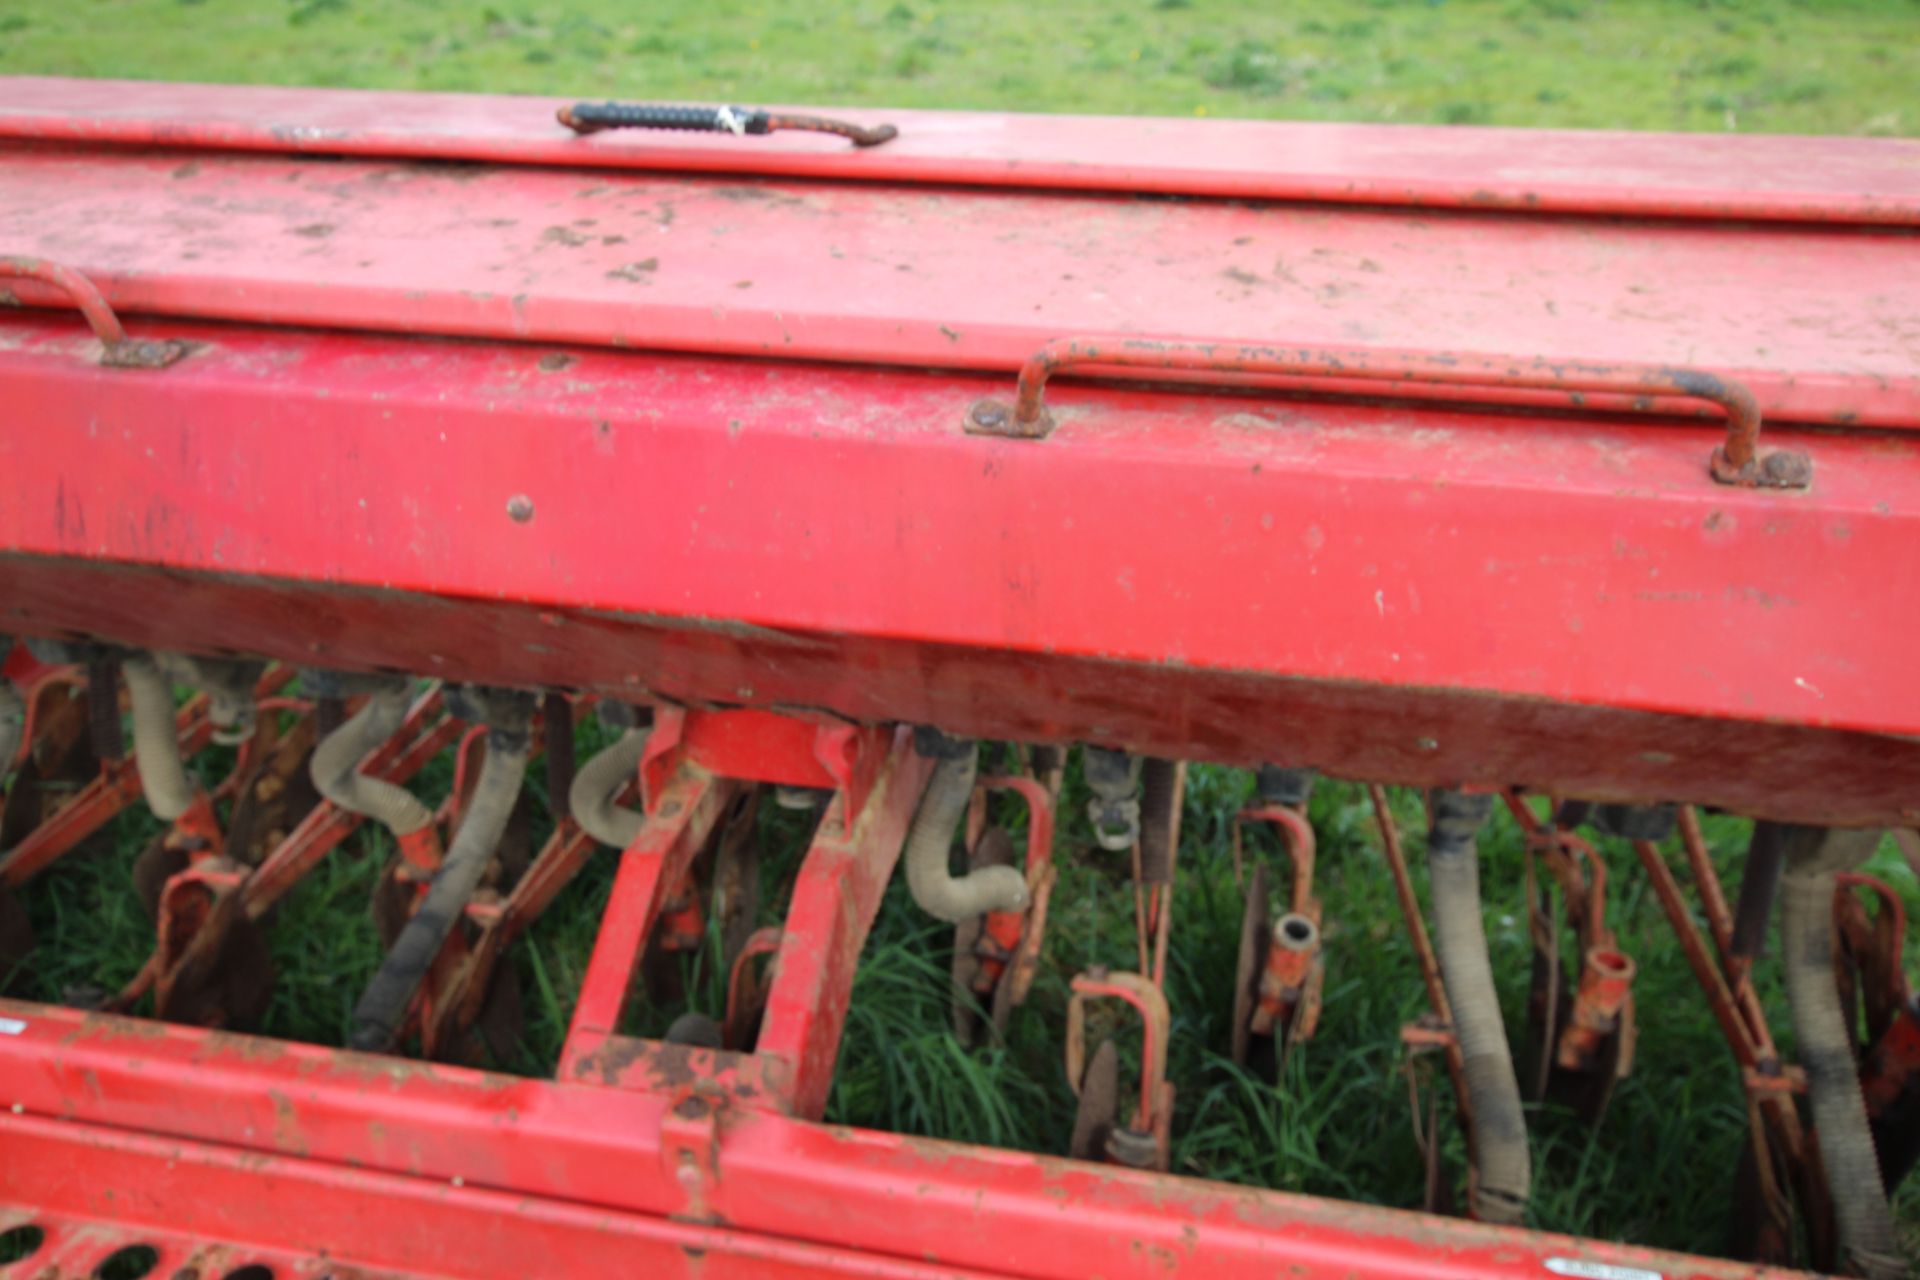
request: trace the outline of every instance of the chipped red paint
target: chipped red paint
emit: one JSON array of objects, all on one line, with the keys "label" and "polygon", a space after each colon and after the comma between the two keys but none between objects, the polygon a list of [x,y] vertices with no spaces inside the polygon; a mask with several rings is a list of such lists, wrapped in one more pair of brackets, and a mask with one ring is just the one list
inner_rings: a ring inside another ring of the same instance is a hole
[{"label": "chipped red paint", "polygon": [[732,780],[683,767],[658,791],[654,810],[631,845],[621,853],[615,881],[574,1009],[557,1074],[569,1080],[590,1070],[608,1070],[601,1049],[619,1035],[636,966],[640,963],[648,938],[672,897],[677,893],[697,852],[723,817],[737,785]]}]

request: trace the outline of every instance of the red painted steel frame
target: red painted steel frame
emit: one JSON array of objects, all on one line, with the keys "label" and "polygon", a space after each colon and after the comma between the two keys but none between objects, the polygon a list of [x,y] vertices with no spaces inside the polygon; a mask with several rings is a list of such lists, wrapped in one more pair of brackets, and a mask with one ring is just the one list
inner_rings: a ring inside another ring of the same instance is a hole
[{"label": "red painted steel frame", "polygon": [[[1902,144],[1695,143],[1533,138],[1540,156],[1581,156],[1592,180],[1535,182],[1506,135],[1461,133],[1409,164],[1394,130],[1344,132],[1345,159],[1262,168],[1245,148],[1325,146],[1315,130],[906,117],[901,140],[858,158],[788,138],[760,151],[677,139],[557,139],[507,115],[527,102],[307,97],[303,124],[262,120],[271,91],[132,90],[103,110],[56,82],[0,83],[0,195],[0,241],[69,259],[151,336],[195,344],[167,370],[109,370],[71,316],[0,319],[0,454],[0,601],[9,630],[675,701],[645,783],[648,817],[621,865],[555,1081],[527,1080],[0,1001],[0,1222],[43,1221],[54,1275],[148,1231],[171,1262],[263,1260],[294,1274],[585,1275],[619,1267],[688,1275],[1537,1277],[1542,1271],[1752,1280],[1752,1267],[819,1125],[858,954],[928,770],[897,721],[1022,741],[1089,739],[1172,757],[1312,764],[1349,777],[1533,787],[1598,799],[1693,799],[1791,821],[1912,822],[1920,772],[1920,678],[1907,653],[1920,565],[1920,465],[1910,438],[1776,428],[1779,420],[1920,426],[1920,382],[1885,336],[1908,324],[1920,266],[1904,228],[1920,208]],[[1044,442],[966,436],[968,406],[1011,389],[1010,369],[1063,334],[1145,333],[1171,316],[1182,338],[1377,346],[1449,341],[1487,355],[1684,362],[1752,382],[1774,442],[1815,459],[1808,493],[1728,492],[1702,474],[1715,426],[1543,415],[1155,390],[1073,389]],[[800,871],[754,1052],[704,1051],[622,1035],[622,1017],[649,934],[743,777],[840,788]],[[1348,201],[1339,208],[1132,199],[1139,192]],[[332,326],[360,334],[196,328],[157,315]],[[789,174],[775,183],[610,170],[666,167]],[[518,166],[467,170],[379,158],[466,154]],[[1764,228],[1593,216],[1769,218]],[[794,357],[910,366],[822,368]],[[1416,214],[1352,204],[1452,205]]]},{"label": "red painted steel frame", "polygon": [[1810,453],[1819,479],[1809,493],[1734,492],[1704,474],[1718,428],[1153,391],[1076,388],[1045,442],[968,437],[964,414],[996,380],[954,375],[147,325],[204,346],[164,372],[99,369],[77,320],[23,315],[0,320],[0,398],[30,430],[0,431],[0,461],[19,500],[0,506],[0,580],[16,631],[87,631],[146,646],[255,652],[288,659],[698,702],[821,707],[859,722],[906,720],[1003,740],[1099,740],[1174,758],[1310,763],[1337,775],[1414,783],[1512,785],[1603,799],[1685,799],[1785,820],[1910,824],[1920,766],[1920,675],[1907,650],[1920,576],[1920,461],[1905,440],[1770,429],[1773,444]]},{"label": "red painted steel frame", "polygon": [[575,1008],[560,1065],[561,1077],[583,1075],[601,1062],[601,1051],[618,1033],[626,1010],[633,973],[639,963],[648,938],[665,905],[686,876],[698,851],[724,815],[736,785],[730,780],[682,768],[660,793],[654,814],[647,819],[633,843],[621,855],[621,863]]},{"label": "red painted steel frame", "polygon": [[640,957],[668,899],[685,880],[692,859],[719,823],[741,778],[770,781],[806,774],[814,761],[814,724],[791,720],[804,733],[754,736],[744,730],[766,730],[774,718],[757,711],[672,714],[685,724],[685,742],[698,745],[707,768],[685,762],[658,792],[657,804],[622,860],[561,1058],[559,1076],[636,1087],[686,1086],[689,1061],[706,1065],[717,1078],[751,1081],[757,1104],[807,1118],[818,1118],[826,1103],[857,960],[932,765],[912,750],[908,730],[896,730],[869,782],[869,801],[853,819],[848,793],[840,790],[827,808],[800,868],[771,968],[771,984],[755,1050],[750,1054],[691,1054],[619,1034]]},{"label": "red painted steel frame", "polygon": [[847,802],[843,793],[826,813],[794,887],[755,1054],[779,1066],[779,1077],[792,1082],[783,1100],[794,1115],[816,1119],[825,1108],[859,954],[900,852],[920,796],[931,773],[931,761],[912,752],[908,730],[896,734],[882,793],[860,822],[848,829],[841,819]]}]

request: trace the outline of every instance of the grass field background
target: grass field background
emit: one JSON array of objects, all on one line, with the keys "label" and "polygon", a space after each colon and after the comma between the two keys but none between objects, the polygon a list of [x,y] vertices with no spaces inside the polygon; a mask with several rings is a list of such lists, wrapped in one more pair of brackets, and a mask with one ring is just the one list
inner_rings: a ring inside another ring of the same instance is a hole
[{"label": "grass field background", "polygon": [[[0,72],[719,100],[1613,128],[1896,134],[1920,133],[1920,4],[1913,0],[1723,3],[1644,0],[1334,0],[1299,6],[1157,0],[1103,5],[957,2],[564,4],[194,0],[51,4],[0,0]],[[1361,791],[1331,784],[1316,795],[1329,973],[1321,1035],[1290,1059],[1277,1087],[1228,1063],[1226,1015],[1241,902],[1225,853],[1226,824],[1252,791],[1248,773],[1200,767],[1189,789],[1170,992],[1175,1012],[1176,1168],[1183,1173],[1399,1205],[1418,1203],[1422,1176],[1409,1134],[1399,1027],[1424,1006]],[[1054,1152],[1063,1149],[1072,1111],[1056,1040],[1070,975],[1087,964],[1131,965],[1131,910],[1123,863],[1091,852],[1076,789],[1063,810],[1062,870],[1043,975],[1004,1047],[963,1050],[948,1033],[947,936],[891,891],[861,969],[831,1111],[834,1120]],[[1547,1107],[1531,1115],[1537,1167],[1533,1225],[1711,1253],[1722,1246],[1745,1117],[1734,1069],[1643,879],[1624,847],[1610,847],[1615,929],[1640,966],[1640,1064],[1596,1132]],[[385,844],[371,834],[328,862],[281,907],[271,939],[281,977],[264,1031],[339,1044],[349,1008],[380,958],[365,905]],[[65,860],[27,893],[43,944],[9,991],[47,1000],[131,978],[151,940],[128,886],[128,862],[156,827],[137,813],[118,822],[107,852]],[[525,1045],[503,1068],[534,1073],[551,1067],[610,883],[612,855],[602,855],[537,926],[514,960],[529,1014]],[[1502,815],[1485,844],[1487,923],[1512,1031],[1518,1039],[1528,968],[1517,837]],[[767,917],[776,915],[803,836],[790,815],[768,817]],[[1736,883],[1746,825],[1727,818],[1710,825],[1721,873]],[[1396,793],[1422,893],[1418,797]],[[710,954],[691,962],[692,1004],[711,1006],[716,977]],[[1772,957],[1760,974],[1779,1035],[1792,1042]],[[1889,849],[1878,864],[1920,911],[1920,885]],[[1920,1225],[1920,1198],[1909,1185],[1900,1198],[1903,1222]],[[678,1007],[644,1011],[641,1025],[658,1033]],[[1462,1143],[1448,1124],[1447,1167],[1459,1176]],[[414,787],[437,799],[444,769]]]},{"label": "grass field background", "polygon": [[579,0],[537,5],[518,0],[96,0],[64,4],[11,0],[0,3],[0,69],[23,73],[745,101],[778,101],[1046,111],[1652,129],[1908,134],[1920,131],[1920,3],[1907,0],[1351,0],[1259,5],[1209,0],[1036,3],[1017,0],[829,0],[798,6],[759,0],[671,0],[650,4]]}]

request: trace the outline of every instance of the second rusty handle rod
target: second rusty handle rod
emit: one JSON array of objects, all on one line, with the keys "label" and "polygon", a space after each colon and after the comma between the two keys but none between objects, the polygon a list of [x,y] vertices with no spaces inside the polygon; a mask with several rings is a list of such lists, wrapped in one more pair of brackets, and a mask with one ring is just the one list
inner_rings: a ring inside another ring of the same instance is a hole
[{"label": "second rusty handle rod", "polygon": [[1052,340],[1029,357],[1020,369],[1011,413],[1002,402],[980,401],[969,412],[967,430],[1023,438],[1044,438],[1054,425],[1045,405],[1045,386],[1051,375],[1075,367],[1146,369],[1199,374],[1372,382],[1400,395],[1425,386],[1452,386],[1498,391],[1516,390],[1564,396],[1570,404],[1582,405],[1592,393],[1620,397],[1635,408],[1649,408],[1656,398],[1690,399],[1718,405],[1729,423],[1725,440],[1709,457],[1709,472],[1717,482],[1741,487],[1799,489],[1811,485],[1812,463],[1804,454],[1781,450],[1763,453],[1759,446],[1762,418],[1757,398],[1743,382],[1705,370],[1680,366],[1518,357],[1459,352],[1360,347],[1249,345],[1133,338],[1076,337]]}]

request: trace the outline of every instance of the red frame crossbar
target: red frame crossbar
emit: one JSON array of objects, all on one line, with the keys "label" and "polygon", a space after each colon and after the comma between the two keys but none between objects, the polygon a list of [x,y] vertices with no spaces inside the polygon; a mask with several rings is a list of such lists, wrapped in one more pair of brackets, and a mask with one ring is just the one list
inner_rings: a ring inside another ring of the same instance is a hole
[{"label": "red frame crossbar", "polygon": [[[142,325],[142,336],[191,338],[195,354],[162,372],[100,369],[75,318],[0,317],[0,395],[33,429],[0,435],[0,456],[22,501],[0,505],[0,580],[16,631],[94,634],[150,648],[249,652],[284,659],[685,702],[822,708],[855,722],[909,721],[1006,741],[1104,740],[1171,758],[1237,763],[1296,758],[1338,775],[1422,784],[1527,785],[1604,800],[1687,799],[1782,821],[1912,824],[1920,758],[1920,673],[1908,654],[1909,598],[1889,585],[1920,579],[1920,466],[1878,438],[1769,428],[1771,442],[1812,456],[1818,480],[1809,492],[1730,490],[1704,473],[1718,428],[1101,388],[1074,389],[1071,417],[1043,442],[966,435],[967,407],[1011,385],[1002,379],[299,333]],[[263,435],[304,445],[261,450]]]},{"label": "red frame crossbar", "polygon": [[[1672,1280],[1763,1280],[1789,1273],[1358,1205],[810,1123],[755,1103],[747,1088],[715,1088],[709,1118],[674,1129],[673,1112],[686,1098],[669,1085],[530,1080],[15,1002],[0,1002],[0,1026],[20,1027],[0,1042],[0,1214],[111,1221],[119,1231],[159,1230],[180,1243],[227,1242],[426,1276],[599,1275],[609,1262],[674,1275],[763,1273],[759,1265],[796,1275],[1085,1277],[1260,1276],[1538,1280],[1549,1258],[1642,1269]],[[707,1174],[684,1179],[677,1153],[705,1150]]]}]

